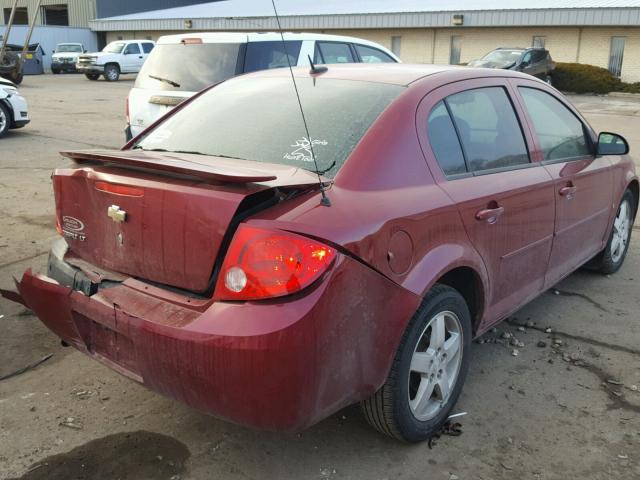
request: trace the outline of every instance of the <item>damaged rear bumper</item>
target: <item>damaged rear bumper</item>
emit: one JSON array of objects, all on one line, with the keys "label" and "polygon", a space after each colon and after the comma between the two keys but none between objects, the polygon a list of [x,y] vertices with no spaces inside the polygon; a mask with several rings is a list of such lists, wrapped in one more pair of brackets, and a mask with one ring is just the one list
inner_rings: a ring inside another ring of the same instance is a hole
[{"label": "damaged rear bumper", "polygon": [[[56,245],[52,251],[47,276],[27,270],[17,285],[19,294],[13,298],[32,309],[45,325],[68,344],[153,390],[181,401],[195,408],[236,423],[263,429],[296,431],[307,427],[346,406],[369,396],[384,382],[404,327],[419,304],[419,298],[385,279],[361,264],[345,257],[339,260],[330,275],[304,295],[270,302],[225,303],[185,296],[130,278],[121,282],[104,279],[103,273],[90,279],[93,273],[69,264],[64,257],[65,246]],[[332,284],[333,294],[327,295],[327,286]]]}]

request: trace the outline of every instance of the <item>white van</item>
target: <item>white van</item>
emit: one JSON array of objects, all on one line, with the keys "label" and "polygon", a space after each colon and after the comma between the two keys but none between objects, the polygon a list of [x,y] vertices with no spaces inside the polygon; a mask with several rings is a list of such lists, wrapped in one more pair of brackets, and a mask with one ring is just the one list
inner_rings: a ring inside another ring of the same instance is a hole
[{"label": "white van", "polygon": [[285,48],[292,66],[309,65],[309,56],[315,64],[400,62],[398,58],[390,51],[376,43],[352,37],[304,33],[284,33],[284,47],[280,33],[195,33],[166,36],[160,38],[141,70],[127,100],[127,139],[134,137],[175,106],[204,88],[240,74],[265,69],[288,67]]}]

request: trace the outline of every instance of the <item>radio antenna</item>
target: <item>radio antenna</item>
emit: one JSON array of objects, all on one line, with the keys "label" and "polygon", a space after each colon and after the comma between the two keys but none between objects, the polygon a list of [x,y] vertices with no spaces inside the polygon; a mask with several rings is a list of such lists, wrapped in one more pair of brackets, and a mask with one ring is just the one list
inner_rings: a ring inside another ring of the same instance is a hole
[{"label": "radio antenna", "polygon": [[[326,194],[325,187],[321,177],[321,173],[318,167],[317,161],[313,147],[313,140],[310,135],[309,130],[301,100],[290,59],[287,50],[287,48],[278,12],[276,7],[275,0],[271,0],[275,15],[284,51],[291,77],[294,87],[298,103],[309,145],[311,155],[315,168],[315,172],[318,176],[319,185],[322,197],[320,203],[324,206],[331,206],[330,200]],[[316,67],[311,63],[312,68],[311,73],[321,73],[322,70]]]}]

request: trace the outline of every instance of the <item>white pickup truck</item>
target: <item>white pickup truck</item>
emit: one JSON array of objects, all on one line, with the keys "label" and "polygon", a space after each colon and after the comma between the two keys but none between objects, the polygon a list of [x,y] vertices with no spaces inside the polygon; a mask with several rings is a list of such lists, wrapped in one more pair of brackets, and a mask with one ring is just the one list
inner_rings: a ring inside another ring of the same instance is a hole
[{"label": "white pickup truck", "polygon": [[84,73],[89,80],[97,80],[102,74],[107,81],[117,81],[121,74],[134,73],[138,73],[148,56],[155,46],[155,42],[148,40],[123,40],[111,42],[100,52],[84,54],[79,56],[76,68],[79,72]]}]

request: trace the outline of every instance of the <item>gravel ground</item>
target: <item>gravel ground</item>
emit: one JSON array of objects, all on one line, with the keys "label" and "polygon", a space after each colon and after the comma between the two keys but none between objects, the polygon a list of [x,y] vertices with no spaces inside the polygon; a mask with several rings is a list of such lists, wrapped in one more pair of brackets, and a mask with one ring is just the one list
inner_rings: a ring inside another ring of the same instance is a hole
[{"label": "gravel ground", "polygon": [[[67,479],[391,479],[636,479],[640,478],[640,286],[640,246],[636,232],[625,266],[609,278],[580,270],[556,286],[473,345],[471,372],[457,409],[468,414],[460,419],[462,436],[443,436],[432,445],[403,445],[379,435],[367,426],[355,406],[348,408],[297,436],[257,432],[222,422],[150,392],[71,349],[66,349],[25,309],[0,299],[0,377],[53,354],[47,362],[26,373],[0,382],[0,479]],[[123,142],[124,100],[133,80],[126,79],[117,83],[91,82],[78,75],[27,77],[21,90],[30,102],[33,122],[0,141],[0,286],[5,288],[28,266],[43,268],[50,243],[55,237],[50,174],[53,168],[68,164],[57,151],[94,147],[119,147]],[[633,152],[640,150],[640,102],[631,99],[579,96],[571,98],[597,129],[619,132],[629,139]],[[513,357],[509,334],[525,344]]]}]

